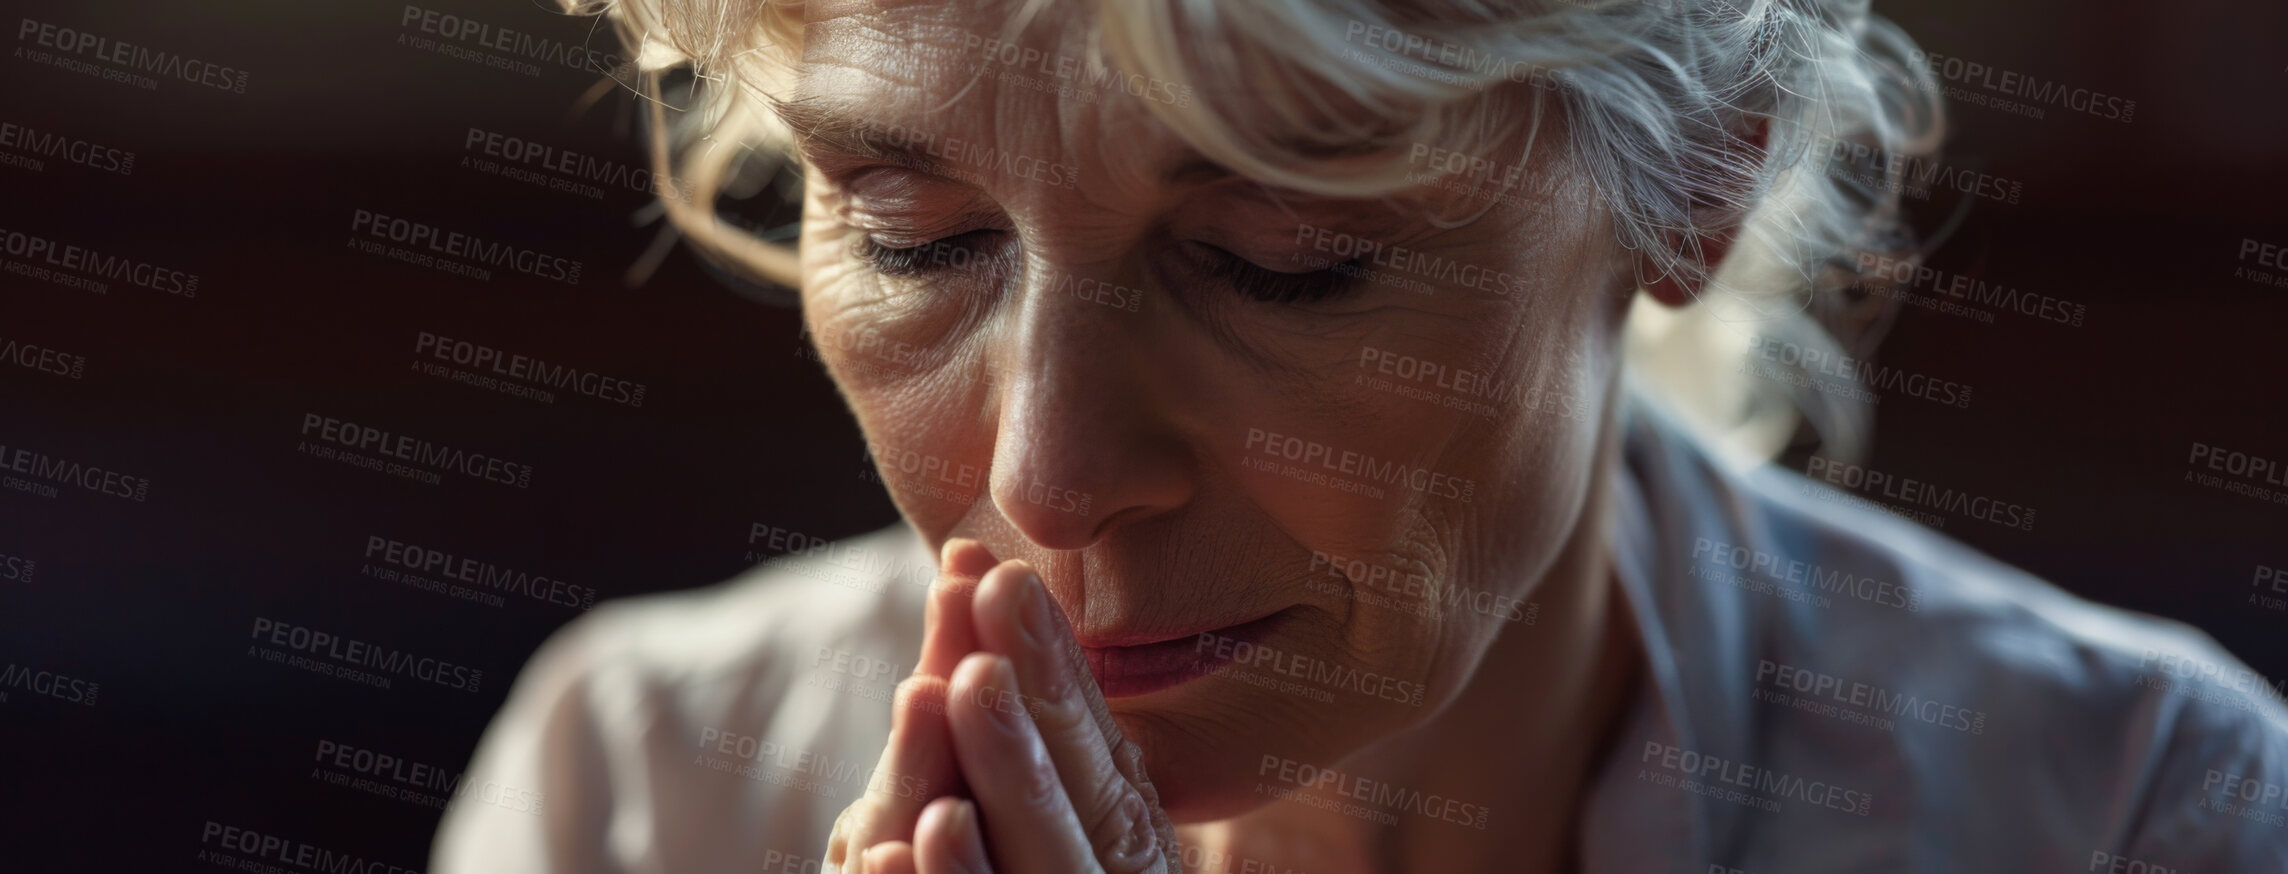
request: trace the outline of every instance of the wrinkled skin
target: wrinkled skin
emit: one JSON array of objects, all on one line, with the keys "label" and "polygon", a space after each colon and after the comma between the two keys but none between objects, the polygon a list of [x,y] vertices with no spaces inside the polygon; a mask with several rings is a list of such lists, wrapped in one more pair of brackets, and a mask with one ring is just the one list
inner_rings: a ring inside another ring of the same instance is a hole
[{"label": "wrinkled skin", "polygon": [[[1084,18],[1051,13],[1024,37],[1047,63],[1000,64],[986,50],[1006,20],[1000,12],[859,4],[812,14],[791,110],[808,176],[801,253],[805,324],[861,425],[898,507],[946,561],[922,664],[907,694],[950,705],[926,718],[901,698],[900,729],[884,759],[978,790],[977,752],[961,740],[981,690],[1017,685],[1099,729],[1096,750],[1151,803],[1142,818],[1206,823],[1267,805],[1263,762],[1337,763],[1395,742],[1435,745],[1440,715],[1465,708],[1474,679],[1560,690],[1538,706],[1580,705],[1582,681],[1607,643],[1596,553],[1619,335],[1638,264],[1614,243],[1609,218],[1582,196],[1532,209],[1500,208],[1456,227],[1433,218],[1486,211],[1471,195],[1433,188],[1383,200],[1338,200],[1273,189],[1205,164],[1134,95],[1059,76],[1056,58],[1087,58]],[[838,829],[834,858],[850,871],[867,851],[882,870],[951,870],[976,823],[1013,822],[983,798],[879,809],[862,800]],[[1036,689],[1053,655],[994,646],[1006,585],[977,585],[998,562],[1037,572],[1088,672]],[[1134,677],[1110,678],[1137,645],[1170,640],[1190,650],[1269,658],[1138,695]],[[1553,111],[1529,150],[1522,130],[1497,163],[1521,165],[1540,191],[1580,186]],[[1408,252],[1407,259],[1359,262],[1372,279],[1343,278],[1313,267],[1342,262],[1353,238]],[[1088,820],[1101,774],[1063,775],[1083,832]],[[983,833],[984,851],[1001,870],[1055,870],[1004,857],[1005,840]],[[1295,680],[1295,658],[1361,681]],[[1546,637],[1527,664],[1503,638],[1530,633]],[[947,590],[981,600],[941,627]],[[1079,87],[1088,100],[1025,84]],[[1567,608],[1517,621],[1546,602]]]}]

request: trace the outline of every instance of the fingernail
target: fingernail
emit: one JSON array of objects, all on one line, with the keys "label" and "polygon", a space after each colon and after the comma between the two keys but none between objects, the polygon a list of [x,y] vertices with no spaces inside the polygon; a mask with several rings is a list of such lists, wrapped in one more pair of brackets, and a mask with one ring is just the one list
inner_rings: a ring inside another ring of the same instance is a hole
[{"label": "fingernail", "polygon": [[957,837],[965,835],[968,826],[974,821],[975,813],[973,804],[966,800],[959,800],[954,803],[947,815],[946,825]]},{"label": "fingernail", "polygon": [[881,871],[890,868],[889,859],[895,848],[888,842],[877,844],[866,849],[862,855],[862,859],[868,872]]},{"label": "fingernail", "polygon": [[953,834],[956,869],[963,874],[988,874],[991,870],[984,848],[979,842],[982,835],[981,827],[977,824],[975,804],[965,799],[957,802],[947,816],[947,827]]},{"label": "fingernail", "polygon": [[1045,586],[1036,574],[1028,567],[1023,573],[1021,579],[1027,591],[1021,606],[1022,619],[1029,641],[1036,650],[1046,651],[1058,637],[1052,613],[1055,609],[1046,592]]}]

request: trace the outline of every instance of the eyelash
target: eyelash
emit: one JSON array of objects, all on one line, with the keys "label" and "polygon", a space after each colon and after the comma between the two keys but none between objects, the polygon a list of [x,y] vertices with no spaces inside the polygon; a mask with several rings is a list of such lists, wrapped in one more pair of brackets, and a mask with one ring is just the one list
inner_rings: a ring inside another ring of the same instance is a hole
[{"label": "eyelash", "polygon": [[963,269],[967,265],[981,265],[992,257],[981,244],[987,236],[1000,233],[990,229],[979,229],[905,248],[895,248],[882,245],[870,235],[861,235],[857,249],[857,256],[877,272],[887,276],[910,277],[951,270]]},{"label": "eyelash", "polygon": [[1207,273],[1230,284],[1241,295],[1255,301],[1276,304],[1305,304],[1337,299],[1351,291],[1355,283],[1357,259],[1340,262],[1319,270],[1305,273],[1290,273],[1270,270],[1232,253],[1213,247],[1205,247],[1204,267]]},{"label": "eyelash", "polygon": [[[1303,274],[1270,270],[1222,249],[1203,245],[1203,268],[1208,275],[1229,284],[1240,295],[1254,301],[1273,304],[1305,304],[1337,299],[1351,290],[1354,285],[1356,258]],[[1000,232],[983,228],[906,248],[886,247],[870,236],[861,236],[857,249],[857,257],[883,276],[913,277],[963,268],[963,264],[993,257],[981,250],[986,237]]]}]

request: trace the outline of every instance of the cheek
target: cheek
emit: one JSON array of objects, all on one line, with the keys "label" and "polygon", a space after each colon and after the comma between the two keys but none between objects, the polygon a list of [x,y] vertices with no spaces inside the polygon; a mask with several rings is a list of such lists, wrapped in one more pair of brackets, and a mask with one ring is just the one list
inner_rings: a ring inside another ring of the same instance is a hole
[{"label": "cheek", "polygon": [[1524,311],[1506,316],[1516,327],[1508,332],[1482,331],[1473,336],[1392,333],[1347,364],[1349,398],[1386,424],[1384,437],[1354,440],[1382,445],[1426,447],[1424,465],[1460,488],[1467,501],[1409,490],[1408,511],[1382,520],[1356,536],[1378,544],[1336,559],[1331,574],[1353,604],[1375,604],[1345,629],[1353,648],[1374,653],[1393,671],[1417,671],[1434,695],[1443,695],[1467,674],[1497,632],[1538,615],[1532,598],[1582,520],[1597,467],[1611,344],[1590,303],[1575,307]]},{"label": "cheek", "polygon": [[1465,575],[1510,593],[1524,595],[1537,584],[1581,520],[1589,492],[1598,472],[1598,452],[1611,373],[1612,339],[1592,306],[1580,306],[1544,318],[1521,342],[1519,377],[1498,417],[1499,438],[1480,459],[1482,476],[1509,486],[1498,490],[1480,511],[1483,515],[1478,549],[1465,553],[1476,566],[1464,570]]},{"label": "cheek", "polygon": [[1379,319],[1348,336],[1321,341],[1316,367],[1280,384],[1257,383],[1253,392],[1227,388],[1220,401],[1237,452],[1231,475],[1250,498],[1304,541],[1350,547],[1353,555],[1387,554],[1426,563],[1442,579],[1479,569],[1462,565],[1487,536],[1511,548],[1569,524],[1586,483],[1598,425],[1605,341],[1593,304],[1537,306],[1514,301],[1460,315],[1403,313]]},{"label": "cheek", "polygon": [[974,408],[947,396],[947,391],[963,394],[960,388],[939,389],[936,379],[923,378],[854,388],[845,382],[844,393],[858,421],[866,443],[865,457],[855,461],[861,478],[882,485],[910,523],[934,542],[950,531],[980,502],[989,500],[989,479],[992,442],[990,429],[975,427],[978,418],[961,411]]},{"label": "cheek", "polygon": [[850,461],[856,479],[884,487],[907,519],[926,535],[937,536],[952,530],[978,501],[987,499],[992,442],[990,428],[979,427],[976,414],[990,385],[961,366],[961,351],[947,342],[927,342],[919,329],[880,312],[861,276],[835,281],[827,271],[806,278],[804,319],[809,340],[856,417],[865,442],[864,456]]},{"label": "cheek", "polygon": [[1445,341],[1407,326],[1438,322],[1433,319],[1399,319],[1343,337],[1314,342],[1313,356],[1323,363],[1274,381],[1255,381],[1221,401],[1229,426],[1222,460],[1240,490],[1304,544],[1327,544],[1329,551],[1362,556],[1389,551],[1401,540],[1420,536],[1419,521],[1466,516],[1483,486],[1469,471],[1468,447],[1490,439],[1487,394],[1504,390],[1487,370],[1472,369],[1450,353],[1435,352]]}]

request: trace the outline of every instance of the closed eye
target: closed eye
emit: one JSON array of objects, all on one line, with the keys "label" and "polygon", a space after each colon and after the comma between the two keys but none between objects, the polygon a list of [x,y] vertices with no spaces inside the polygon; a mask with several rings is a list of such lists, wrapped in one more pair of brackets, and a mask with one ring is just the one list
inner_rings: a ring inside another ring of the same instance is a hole
[{"label": "closed eye", "polygon": [[856,252],[858,257],[879,273],[889,276],[912,277],[951,272],[970,273],[995,266],[995,246],[1005,232],[994,229],[978,229],[904,248],[886,246],[869,233],[860,237]]},{"label": "closed eye", "polygon": [[1196,244],[1197,261],[1209,276],[1227,283],[1242,296],[1254,301],[1278,304],[1304,304],[1333,300],[1344,296],[1354,288],[1360,267],[1356,259],[1328,264],[1322,261],[1323,268],[1306,272],[1284,272],[1266,268],[1249,259],[1208,244]]}]

